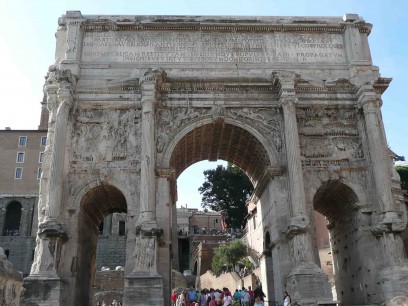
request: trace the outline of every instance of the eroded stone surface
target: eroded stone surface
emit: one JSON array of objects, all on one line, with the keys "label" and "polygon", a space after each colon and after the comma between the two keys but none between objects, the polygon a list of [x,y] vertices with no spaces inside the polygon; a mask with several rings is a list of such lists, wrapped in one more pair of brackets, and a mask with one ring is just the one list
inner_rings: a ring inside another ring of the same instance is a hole
[{"label": "eroded stone surface", "polygon": [[[406,279],[406,257],[400,235],[406,228],[406,208],[399,196],[398,182],[394,181],[380,111],[381,95],[392,80],[380,76],[378,68],[372,65],[367,39],[372,27],[356,14],[347,14],[345,18],[281,17],[98,16],[82,16],[80,12],[69,12],[58,21],[56,62],[50,68],[44,89],[50,114],[39,205],[39,220],[43,235],[38,236],[33,268],[27,284],[34,287],[35,280],[55,283],[52,299],[54,305],[93,304],[92,284],[95,273],[95,255],[99,224],[111,212],[127,213],[126,254],[123,305],[168,305],[171,286],[171,256],[177,256],[177,230],[172,219],[177,196],[176,179],[183,170],[197,161],[224,159],[242,168],[252,180],[256,191],[252,200],[246,241],[254,254],[258,254],[263,288],[270,300],[280,300],[283,291],[288,290],[296,303],[312,305],[332,299],[327,277],[319,267],[314,237],[312,213],[315,209],[327,217],[331,234],[337,298],[344,304],[379,304],[407,294],[400,283]],[[389,273],[395,269],[401,272],[396,275]]]}]

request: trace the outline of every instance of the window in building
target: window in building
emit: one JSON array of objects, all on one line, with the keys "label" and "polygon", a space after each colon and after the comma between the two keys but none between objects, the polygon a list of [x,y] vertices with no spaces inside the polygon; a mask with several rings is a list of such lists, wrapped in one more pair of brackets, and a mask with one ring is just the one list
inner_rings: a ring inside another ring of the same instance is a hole
[{"label": "window in building", "polygon": [[15,201],[13,202],[12,202],[7,206],[6,213],[5,223],[3,231],[3,235],[8,236],[17,236],[19,235],[19,231],[22,211],[21,210],[22,206],[19,202]]},{"label": "window in building", "polygon": [[18,179],[22,179],[23,168],[19,167],[18,166],[15,170],[15,177],[13,178]]},{"label": "window in building", "polygon": [[44,152],[40,152],[39,155],[39,161],[37,162],[42,163],[43,162],[44,154]]},{"label": "window in building", "polygon": [[18,152],[17,155],[16,159],[16,163],[24,163],[24,161],[25,153],[23,152]]},{"label": "window in building", "polygon": [[26,146],[27,141],[27,137],[25,136],[21,136],[20,135],[19,140],[18,146]]},{"label": "window in building", "polygon": [[42,168],[38,168],[37,173],[37,179],[40,179],[42,174]]},{"label": "window in building", "polygon": [[218,224],[218,219],[215,219],[215,224]]},{"label": "window in building", "polygon": [[253,218],[253,226],[255,230],[256,228],[256,216],[254,213]]},{"label": "window in building", "polygon": [[47,137],[46,136],[42,136],[41,139],[40,144],[41,146],[45,146],[46,144]]},{"label": "window in building", "polygon": [[125,221],[119,221],[119,236],[124,236],[125,234]]}]

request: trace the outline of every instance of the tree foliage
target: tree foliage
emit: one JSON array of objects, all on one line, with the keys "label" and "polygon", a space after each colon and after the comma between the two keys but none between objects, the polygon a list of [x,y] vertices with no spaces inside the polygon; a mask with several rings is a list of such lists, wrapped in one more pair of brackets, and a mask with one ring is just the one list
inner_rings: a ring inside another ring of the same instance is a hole
[{"label": "tree foliage", "polygon": [[229,243],[223,243],[218,246],[215,250],[215,254],[213,257],[211,266],[213,273],[218,275],[221,274],[225,266],[229,270],[237,265],[239,261],[248,256],[247,248],[241,240],[236,239]]},{"label": "tree foliage", "polygon": [[201,202],[202,208],[225,213],[228,226],[234,228],[239,228],[244,225],[245,217],[247,213],[246,204],[246,200],[249,198],[253,191],[253,186],[246,174],[239,168],[229,163],[226,168],[219,164],[216,169],[208,170],[204,171],[205,181],[199,189],[200,194],[202,194],[202,204]]},{"label": "tree foliage", "polygon": [[408,167],[398,166],[397,165],[396,170],[400,176],[401,182],[401,188],[405,190],[408,190]]}]

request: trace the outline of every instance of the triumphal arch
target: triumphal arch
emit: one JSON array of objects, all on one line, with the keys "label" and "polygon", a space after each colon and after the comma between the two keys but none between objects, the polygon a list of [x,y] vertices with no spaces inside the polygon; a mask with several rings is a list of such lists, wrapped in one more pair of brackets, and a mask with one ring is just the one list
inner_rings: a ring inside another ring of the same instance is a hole
[{"label": "triumphal arch", "polygon": [[254,246],[259,256],[262,270],[262,283],[269,300],[280,300],[283,290],[289,291],[294,301],[306,306],[333,300],[327,277],[319,267],[314,239],[313,210],[321,213],[328,219],[333,253],[337,299],[346,305],[388,304],[407,297],[408,277],[407,259],[401,235],[407,224],[406,211],[399,186],[399,179],[393,170],[381,117],[381,96],[392,80],[380,76],[378,68],[372,64],[368,42],[371,26],[356,14],[348,14],[343,17],[207,17],[185,16],[84,16],[78,11],[70,11],[60,18],[56,38],[55,62],[49,69],[44,87],[49,115],[49,130],[40,189],[39,226],[34,263],[25,283],[27,305],[93,305],[93,285],[98,226],[106,215],[113,212],[127,212],[127,233],[124,305],[169,305],[171,268],[178,264],[175,206],[177,196],[176,179],[189,165],[202,160],[226,160],[242,168],[252,180],[255,190],[251,205],[256,207],[257,227],[262,229],[261,243]]}]

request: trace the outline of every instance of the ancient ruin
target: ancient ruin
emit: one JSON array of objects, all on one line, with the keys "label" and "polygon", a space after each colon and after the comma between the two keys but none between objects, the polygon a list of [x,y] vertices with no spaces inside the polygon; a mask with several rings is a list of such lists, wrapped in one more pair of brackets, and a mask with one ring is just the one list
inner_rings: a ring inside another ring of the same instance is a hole
[{"label": "ancient ruin", "polygon": [[408,277],[407,259],[401,235],[406,227],[407,215],[397,176],[393,171],[381,117],[381,96],[392,80],[380,76],[379,70],[372,62],[367,38],[372,27],[358,15],[348,14],[343,17],[222,17],[170,16],[84,16],[78,11],[70,11],[60,18],[56,38],[55,63],[50,66],[44,87],[49,113],[49,126],[39,197],[39,224],[34,262],[30,274],[24,281],[26,305],[94,305],[92,288],[95,276],[95,257],[99,226],[104,217],[112,212],[127,213],[126,262],[124,274],[124,305],[169,305],[171,269],[177,266],[176,179],[188,166],[198,161],[223,159],[240,167],[248,174],[256,189],[249,207],[251,214],[248,238],[259,234],[263,239],[248,239],[251,248],[260,254],[263,287],[270,300],[280,300],[283,290],[291,292],[292,300],[306,306],[331,302],[332,296],[326,274],[321,270],[315,245],[312,212],[317,210],[328,219],[333,253],[337,298],[345,305],[391,304],[394,299],[407,299]]}]

